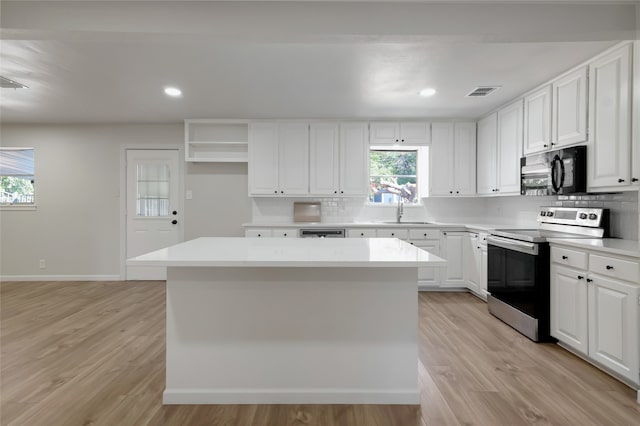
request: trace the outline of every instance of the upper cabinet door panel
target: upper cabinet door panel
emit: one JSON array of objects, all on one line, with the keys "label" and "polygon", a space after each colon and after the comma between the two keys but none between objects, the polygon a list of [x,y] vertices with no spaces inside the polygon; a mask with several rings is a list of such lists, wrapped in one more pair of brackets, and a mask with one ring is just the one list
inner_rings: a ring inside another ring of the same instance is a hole
[{"label": "upper cabinet door panel", "polygon": [[551,103],[552,89],[550,84],[541,89],[524,97],[524,155],[532,154],[548,150],[551,145]]},{"label": "upper cabinet door panel", "polygon": [[322,195],[336,195],[339,191],[339,125],[336,123],[313,123],[310,128],[310,193]]},{"label": "upper cabinet door panel", "polygon": [[497,142],[497,113],[494,113],[478,121],[477,138],[477,193],[480,195],[490,195],[495,193],[497,182],[496,164]]},{"label": "upper cabinet door panel", "polygon": [[369,187],[369,157],[368,128],[367,123],[358,122],[340,124],[340,194],[345,195],[368,195]]},{"label": "upper cabinet door panel", "polygon": [[501,194],[509,193],[520,194],[520,161],[522,150],[522,146],[523,132],[522,128],[523,112],[523,101],[521,99],[498,111],[498,154],[497,158],[498,162],[498,193]]},{"label": "upper cabinet door panel", "polygon": [[454,128],[454,123],[432,123],[432,142],[430,150],[430,161],[429,176],[430,196],[447,196],[454,195]]},{"label": "upper cabinet door panel", "polygon": [[455,186],[454,191],[456,195],[472,195],[476,194],[476,123],[456,123],[454,127],[454,165],[455,177],[454,175]]},{"label": "upper cabinet door panel", "polygon": [[552,83],[553,90],[552,143],[558,147],[587,141],[587,67],[583,67],[557,80]]},{"label": "upper cabinet door panel", "polygon": [[286,123],[280,125],[279,132],[279,187],[281,195],[295,195],[308,194],[309,190],[309,166],[308,162],[309,156],[309,125],[297,123]]},{"label": "upper cabinet door panel", "polygon": [[429,145],[431,142],[431,134],[430,123],[426,122],[402,122],[399,124],[400,132],[400,144],[415,146],[418,145]]},{"label": "upper cabinet door panel", "polygon": [[397,122],[370,122],[370,145],[393,145],[400,142],[400,130]]},{"label": "upper cabinet door panel", "polygon": [[589,112],[591,131],[590,135],[591,143],[588,157],[589,165],[589,188],[608,186],[628,185],[630,181],[630,162],[631,136],[630,132],[631,108],[631,45],[626,45],[600,58],[589,65],[590,73],[589,91],[590,95]]},{"label": "upper cabinet door panel", "polygon": [[249,127],[249,148],[248,146],[249,158],[248,170],[249,176],[249,194],[254,195],[274,195],[279,193],[278,180],[278,126],[274,123],[251,123]]}]

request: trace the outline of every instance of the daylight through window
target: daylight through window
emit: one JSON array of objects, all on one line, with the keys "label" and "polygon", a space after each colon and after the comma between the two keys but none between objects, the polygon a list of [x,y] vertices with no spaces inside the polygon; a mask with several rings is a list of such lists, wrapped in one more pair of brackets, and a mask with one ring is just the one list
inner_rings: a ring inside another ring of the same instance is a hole
[{"label": "daylight through window", "polygon": [[417,171],[418,155],[417,150],[370,150],[370,191],[369,200],[373,203],[397,203],[401,196],[405,203],[419,203]]},{"label": "daylight through window", "polygon": [[30,206],[35,205],[34,176],[34,148],[6,148],[4,147],[0,149],[0,206]]}]

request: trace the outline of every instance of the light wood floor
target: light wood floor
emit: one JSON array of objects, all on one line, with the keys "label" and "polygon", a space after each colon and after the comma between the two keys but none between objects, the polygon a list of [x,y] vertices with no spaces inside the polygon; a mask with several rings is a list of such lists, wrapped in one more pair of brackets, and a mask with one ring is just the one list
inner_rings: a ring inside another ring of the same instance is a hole
[{"label": "light wood floor", "polygon": [[161,396],[164,386],[164,355],[165,287],[163,282],[98,282],[14,283],[1,284],[1,425],[66,425],[323,425],[403,426],[408,425],[640,425],[640,405],[636,404],[634,391],[553,344],[534,344],[488,314],[485,304],[468,293],[420,293],[419,372],[422,398],[420,406],[279,405],[211,406],[161,406]]}]

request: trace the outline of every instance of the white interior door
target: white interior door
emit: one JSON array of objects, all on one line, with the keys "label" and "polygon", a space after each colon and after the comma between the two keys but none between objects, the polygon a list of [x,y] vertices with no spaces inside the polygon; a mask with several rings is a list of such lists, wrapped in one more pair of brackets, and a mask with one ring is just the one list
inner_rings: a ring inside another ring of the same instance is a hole
[{"label": "white interior door", "polygon": [[[141,150],[131,149],[126,151],[127,213],[126,230],[126,259],[176,244],[180,241],[183,214],[179,208],[179,159],[178,150]],[[157,267],[126,266],[126,280],[166,280],[166,267]]]}]

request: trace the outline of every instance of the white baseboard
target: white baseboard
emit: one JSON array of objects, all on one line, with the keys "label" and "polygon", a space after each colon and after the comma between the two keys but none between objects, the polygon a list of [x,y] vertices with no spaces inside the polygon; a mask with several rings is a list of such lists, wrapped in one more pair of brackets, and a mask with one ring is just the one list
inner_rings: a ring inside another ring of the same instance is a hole
[{"label": "white baseboard", "polygon": [[163,396],[163,404],[167,405],[200,404],[383,404],[406,405],[419,405],[420,401],[419,389],[378,390],[366,391],[368,390],[314,389],[236,389],[232,390],[224,389],[165,389]]},{"label": "white baseboard", "polygon": [[0,281],[4,282],[9,281],[122,281],[120,275],[0,275]]}]

